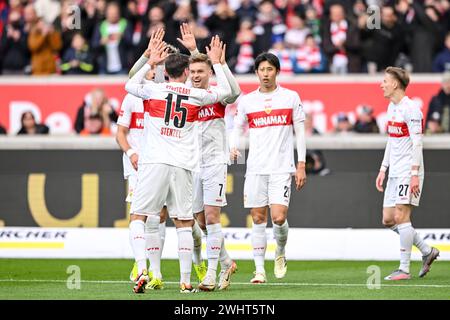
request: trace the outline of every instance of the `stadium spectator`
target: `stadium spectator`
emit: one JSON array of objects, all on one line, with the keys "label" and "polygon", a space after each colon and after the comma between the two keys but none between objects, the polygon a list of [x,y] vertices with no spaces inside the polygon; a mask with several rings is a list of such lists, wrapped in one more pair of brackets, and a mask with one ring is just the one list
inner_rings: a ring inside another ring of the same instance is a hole
[{"label": "stadium spectator", "polygon": [[236,36],[239,29],[239,20],[235,12],[231,9],[226,0],[220,0],[217,5],[214,13],[206,20],[204,24],[209,30],[213,35],[218,35],[221,39],[227,46],[226,53],[226,57],[231,56],[230,55],[233,50],[233,46],[235,42]]},{"label": "stadium spectator", "polygon": [[352,125],[347,115],[343,112],[342,112],[338,114],[336,118],[336,124],[334,130],[335,133],[344,134],[352,132],[353,128],[352,129]]},{"label": "stadium spectator", "polygon": [[310,34],[311,30],[306,26],[305,21],[301,16],[297,15],[293,15],[290,20],[291,25],[287,31],[284,38],[285,43],[287,48],[296,49],[304,45],[306,40],[306,37]]},{"label": "stadium spectator", "polygon": [[142,54],[147,48],[150,39],[151,33],[161,28],[165,28],[164,18],[165,16],[162,7],[156,6],[148,11],[147,15],[144,19],[144,22],[142,27],[142,31],[139,42],[136,47],[133,61],[137,61]]},{"label": "stadium spectator", "polygon": [[272,43],[277,42],[273,39],[278,39],[283,36],[286,30],[286,26],[283,22],[283,18],[279,12],[270,0],[264,0],[260,2],[256,19],[253,30],[256,36],[255,42],[256,54],[267,51],[272,47]]},{"label": "stadium spectator", "polygon": [[42,124],[39,124],[36,122],[34,114],[30,111],[27,111],[22,114],[21,119],[21,129],[19,130],[17,134],[19,135],[23,135],[25,134],[29,135],[40,134],[47,134],[49,133],[49,129],[46,125]]},{"label": "stadium spectator", "polygon": [[85,120],[85,126],[83,130],[79,133],[81,136],[94,135],[110,136],[111,134],[111,130],[109,124],[110,123],[105,123],[104,118],[101,114],[97,113],[98,114],[92,114],[88,116]]},{"label": "stadium spectator", "polygon": [[[260,0],[227,1],[223,0],[174,0],[168,1],[146,0],[0,0],[0,35],[4,35],[10,12],[16,11],[22,15],[23,31],[27,38],[37,18],[35,7],[41,12],[43,21],[51,22],[62,39],[62,49],[56,49],[61,58],[70,47],[74,33],[81,32],[90,46],[94,61],[95,73],[123,74],[145,49],[148,43],[147,34],[157,26],[164,26],[166,30],[165,41],[178,47],[179,27],[181,22],[189,22],[197,38],[200,51],[209,43],[210,34],[221,33],[227,44],[227,59],[231,68],[238,70],[247,68],[237,67],[239,56],[255,56],[270,49],[282,37],[289,49],[297,49],[308,33],[312,34],[324,57],[325,69],[337,73],[382,71],[386,66],[397,65],[415,72],[442,72],[449,69],[450,50],[445,35],[450,31],[450,0]],[[374,4],[381,7],[381,28],[368,29],[366,24],[368,17],[365,7]],[[237,39],[243,22],[248,19],[252,22],[255,41],[240,43]],[[112,6],[117,7],[118,22],[109,23],[105,13]],[[81,30],[71,28],[74,22],[75,6],[81,9]],[[59,57],[54,57],[56,71],[58,73]],[[0,68],[5,64],[1,60],[6,56],[0,52]],[[20,50],[15,46],[8,46],[9,51]],[[100,31],[104,31],[108,36],[102,40]],[[126,23],[125,33],[119,29]],[[333,24],[334,32],[332,36],[330,28]],[[112,27],[115,35],[109,36]]]},{"label": "stadium spectator", "polygon": [[53,25],[55,29],[61,34],[62,42],[61,55],[62,57],[71,46],[72,39],[76,33],[80,31],[76,29],[74,16],[74,12],[72,8],[73,4],[73,0],[62,0],[61,3],[61,14],[54,20]]},{"label": "stadium spectator", "polygon": [[76,33],[73,37],[71,46],[65,53],[62,60],[61,70],[65,74],[75,75],[76,74],[91,74],[94,68],[93,62],[93,58],[91,54],[84,38],[81,33]]},{"label": "stadium spectator", "polygon": [[256,36],[253,31],[253,27],[251,19],[245,19],[241,22],[239,31],[236,38],[236,46],[237,56],[236,63],[234,67],[234,72],[240,74],[244,74],[253,72],[254,58],[254,51],[255,53],[254,43]]},{"label": "stadium spectator", "polygon": [[273,45],[269,52],[274,54],[279,59],[280,63],[280,74],[285,75],[293,75],[294,71],[294,67],[293,58],[290,50],[285,47],[285,44],[281,37]]},{"label": "stadium spectator", "polygon": [[21,16],[19,11],[10,11],[7,25],[5,27],[1,38],[0,49],[0,61],[2,64],[2,74],[25,74],[25,68],[30,64],[30,53],[28,49],[27,38],[23,25],[21,22]]},{"label": "stadium spectator", "polygon": [[311,34],[306,37],[304,45],[294,51],[295,56],[294,59],[294,73],[315,73],[324,72],[326,68],[326,61],[314,37]]},{"label": "stadium spectator", "polygon": [[242,0],[240,4],[240,6],[236,11],[236,13],[241,23],[243,20],[250,19],[250,21],[255,21],[256,19],[256,15],[258,10],[256,6],[254,1],[250,0]]},{"label": "stadium spectator", "polygon": [[[446,133],[450,133],[450,72],[446,72],[443,77],[442,82],[442,87],[438,94],[432,97],[427,114],[426,121],[426,127],[429,128],[429,123],[432,118],[439,118],[442,132]],[[436,113],[440,116],[438,117],[434,114]]]},{"label": "stadium spectator", "polygon": [[450,32],[448,32],[445,38],[445,47],[436,57],[433,62],[433,72],[437,72],[441,73],[446,71],[450,71]]},{"label": "stadium spectator", "polygon": [[362,105],[357,107],[357,119],[354,125],[353,130],[358,133],[379,133],[380,131],[375,118],[373,115],[373,110],[370,106]]},{"label": "stadium spectator", "polygon": [[132,44],[132,30],[131,26],[126,19],[121,17],[120,7],[117,2],[112,2],[107,4],[106,13],[106,19],[101,22],[97,27],[93,35],[92,46],[97,55],[99,70],[100,74],[126,74],[128,70],[128,50]]},{"label": "stadium spectator", "polygon": [[441,122],[441,117],[439,113],[440,112],[433,112],[430,116],[427,122],[426,134],[437,134],[442,133],[444,132],[440,122]]},{"label": "stadium spectator", "polygon": [[366,27],[367,17],[365,17],[364,25],[361,29],[363,52],[363,56],[366,62],[369,73],[373,73],[377,71],[382,71],[389,66],[394,65],[401,50],[405,43],[405,35],[404,28],[399,23],[394,8],[391,6],[386,5],[381,8],[381,21],[380,28],[372,28],[370,29]]},{"label": "stadium spectator", "polygon": [[324,51],[327,56],[331,72],[339,74],[349,73],[357,73],[361,71],[360,42],[360,33],[358,27],[351,20],[346,18],[344,7],[340,4],[333,4],[330,8],[330,18],[325,20],[323,31],[323,47]]},{"label": "stadium spectator", "polygon": [[[47,24],[53,24],[53,23],[58,16],[62,13],[64,13],[61,9],[61,1],[59,0],[35,0],[34,3],[34,7],[36,10],[38,16]],[[68,1],[64,1],[62,2],[66,2]]]},{"label": "stadium spectator", "polygon": [[319,44],[322,42],[321,35],[321,21],[318,17],[318,14],[316,9],[311,5],[309,5],[305,7],[306,26],[310,29],[310,30],[316,42]]},{"label": "stadium spectator", "polygon": [[[116,122],[118,117],[114,109],[105,94],[103,90],[99,88],[95,88],[86,96],[83,104],[78,110],[74,126],[77,133],[81,133],[85,128],[87,124],[91,124],[90,119],[91,115],[96,115],[100,114],[102,119],[102,127],[109,127],[113,126]],[[94,120],[95,124],[99,121],[95,121]]]},{"label": "stadium spectator", "polygon": [[[47,75],[56,73],[57,69],[56,60],[57,52],[61,49],[62,45],[61,37],[60,33],[54,30],[54,27],[48,24],[44,21],[40,19],[35,14],[35,18],[31,25],[30,32],[28,36],[28,47],[31,53],[31,71],[33,75]],[[33,5],[27,5],[28,8]],[[35,9],[28,9],[31,11]]]},{"label": "stadium spectator", "polygon": [[95,29],[96,25],[100,23],[103,20],[104,16],[102,17],[99,10],[97,8],[99,2],[96,0],[85,0],[81,9],[81,21],[83,22],[81,25],[81,31],[84,37],[88,40],[92,39]]},{"label": "stadium spectator", "polygon": [[7,134],[7,132],[5,128],[0,124],[0,134]]},{"label": "stadium spectator", "polygon": [[413,72],[432,72],[432,67],[433,55],[439,44],[441,33],[440,15],[438,11],[431,5],[426,5],[416,0],[400,0],[396,8],[400,15],[401,19],[408,29],[409,41],[409,52],[413,68]]}]

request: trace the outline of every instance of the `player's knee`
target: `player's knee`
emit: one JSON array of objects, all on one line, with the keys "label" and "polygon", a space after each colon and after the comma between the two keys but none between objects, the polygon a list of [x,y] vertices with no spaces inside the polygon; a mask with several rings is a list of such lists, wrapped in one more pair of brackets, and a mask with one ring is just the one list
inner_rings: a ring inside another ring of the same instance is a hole
[{"label": "player's knee", "polygon": [[204,221],[197,220],[197,222],[201,230],[204,230],[202,231],[206,230],[206,225]]},{"label": "player's knee", "polygon": [[410,208],[406,205],[397,205],[395,209],[395,214],[394,216],[395,224],[400,224],[409,221]]},{"label": "player's knee", "polygon": [[265,219],[266,218],[262,215],[253,215],[252,218],[254,224],[261,224],[266,222]]},{"label": "player's knee", "polygon": [[383,226],[389,228],[395,225],[395,220],[393,219],[389,219],[383,218],[382,220],[382,224],[385,225]]},{"label": "player's knee", "polygon": [[284,224],[286,220],[287,219],[283,216],[278,216],[276,217],[272,217],[272,223],[280,226]]}]

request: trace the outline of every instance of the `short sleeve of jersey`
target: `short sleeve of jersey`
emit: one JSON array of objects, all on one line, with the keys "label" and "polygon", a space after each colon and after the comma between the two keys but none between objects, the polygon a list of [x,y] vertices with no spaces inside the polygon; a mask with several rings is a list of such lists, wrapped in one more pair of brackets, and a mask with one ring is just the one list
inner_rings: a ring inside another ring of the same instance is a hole
[{"label": "short sleeve of jersey", "polygon": [[131,122],[133,100],[132,99],[131,94],[127,94],[124,99],[121,106],[119,113],[119,118],[118,116],[117,124],[125,127],[129,127]]},{"label": "short sleeve of jersey", "polygon": [[305,121],[305,114],[304,110],[303,105],[299,96],[295,91],[293,94],[293,104],[294,102],[293,109],[293,121],[294,123],[298,122],[302,122]]},{"label": "short sleeve of jersey", "polygon": [[423,132],[423,117],[422,113],[420,109],[417,105],[414,104],[414,105],[404,109],[404,117],[406,124],[407,124],[410,135],[415,134],[422,134]]}]

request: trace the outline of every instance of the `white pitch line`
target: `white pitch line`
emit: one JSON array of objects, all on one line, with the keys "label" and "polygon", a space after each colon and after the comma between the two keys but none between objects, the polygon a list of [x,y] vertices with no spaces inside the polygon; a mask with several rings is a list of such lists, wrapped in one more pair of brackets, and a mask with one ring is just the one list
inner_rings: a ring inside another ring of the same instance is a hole
[{"label": "white pitch line", "polygon": [[[253,284],[245,282],[232,282],[232,285],[253,286],[300,286],[304,287],[306,286],[329,287],[367,287],[367,284],[357,284],[335,283],[277,283]],[[429,284],[379,284],[383,287],[409,287],[432,288],[450,288],[450,284],[437,285]],[[27,280],[23,279],[0,279],[0,282],[30,282],[57,283],[66,283],[68,280],[44,279],[31,279]],[[80,280],[81,283],[111,284],[131,284],[131,281],[109,280]],[[164,284],[179,284],[179,282],[165,281]]]}]

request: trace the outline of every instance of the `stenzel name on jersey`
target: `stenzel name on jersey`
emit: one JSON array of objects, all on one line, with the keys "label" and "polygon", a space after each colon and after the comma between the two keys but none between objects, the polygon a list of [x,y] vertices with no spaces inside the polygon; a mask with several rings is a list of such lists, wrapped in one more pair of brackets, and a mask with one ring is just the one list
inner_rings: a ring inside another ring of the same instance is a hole
[{"label": "stenzel name on jersey", "polygon": [[170,128],[162,127],[160,132],[161,134],[161,135],[178,138],[181,138],[181,131],[176,129]]}]

